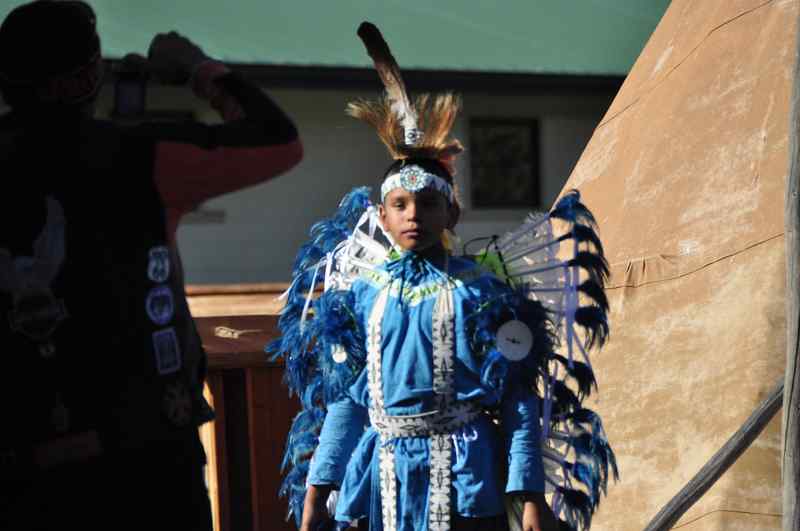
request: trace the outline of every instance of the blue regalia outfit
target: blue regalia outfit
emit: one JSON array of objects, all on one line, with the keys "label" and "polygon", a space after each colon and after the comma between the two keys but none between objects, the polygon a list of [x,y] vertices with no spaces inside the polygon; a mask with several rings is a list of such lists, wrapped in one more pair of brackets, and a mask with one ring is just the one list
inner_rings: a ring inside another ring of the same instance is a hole
[{"label": "blue regalia outfit", "polygon": [[[504,513],[503,492],[544,490],[544,478],[539,443],[539,400],[523,381],[513,381],[514,366],[501,357],[483,369],[484,360],[473,354],[470,344],[468,318],[482,304],[507,298],[511,292],[506,285],[484,271],[473,261],[453,257],[445,270],[410,251],[358,279],[352,286],[354,315],[368,342],[379,341],[380,364],[368,362],[339,400],[330,404],[309,475],[309,483],[341,485],[335,519],[345,522],[370,515],[371,522],[380,520],[380,514],[369,511],[373,493],[381,492],[380,471],[393,462],[397,481],[395,496],[399,530],[427,529],[429,499],[437,493],[435,474],[452,472],[453,509],[462,516],[483,517]],[[436,462],[437,444],[451,454],[444,456],[444,467]],[[449,415],[455,417],[444,434],[435,433]],[[451,314],[442,318],[444,300],[451,304]],[[501,421],[499,427],[484,410],[493,410]],[[508,472],[505,481],[496,471],[507,466]],[[409,423],[409,427],[395,426],[391,423]],[[380,327],[380,336],[368,329]],[[437,323],[444,331],[433,330]]]},{"label": "blue regalia outfit", "polygon": [[[592,216],[575,191],[565,194],[550,213],[529,216],[515,231],[493,239],[475,255],[443,257],[438,263],[396,247],[382,228],[367,188],[358,188],[344,198],[334,216],[312,226],[311,239],[299,251],[279,325],[282,335],[266,349],[285,359],[287,384],[300,398],[303,406],[288,435],[284,466],[288,471],[281,493],[289,497],[289,511],[300,524],[307,485],[334,485],[338,491],[330,513],[343,529],[353,520],[367,519],[371,531],[451,530],[453,516],[486,517],[508,513],[512,530],[520,521],[521,501],[508,493],[547,492],[552,509],[568,529],[587,529],[610,475],[616,477],[616,464],[598,416],[582,404],[595,384],[587,352],[607,338],[607,301],[602,290],[607,268]],[[451,126],[456,104],[450,95],[437,98],[417,130],[416,111],[409,104],[400,80],[400,96],[390,97],[383,105],[354,107],[350,113],[376,126],[395,158],[426,156],[441,159],[460,150],[460,143],[444,140],[450,129],[436,118],[446,113]],[[385,177],[380,199],[397,186],[410,191],[432,188],[444,194],[452,204],[457,199],[449,182],[411,163]],[[400,74],[376,28],[363,24],[359,31],[391,96],[398,89],[385,79],[387,63],[396,83]],[[380,126],[401,102],[402,119]]]}]

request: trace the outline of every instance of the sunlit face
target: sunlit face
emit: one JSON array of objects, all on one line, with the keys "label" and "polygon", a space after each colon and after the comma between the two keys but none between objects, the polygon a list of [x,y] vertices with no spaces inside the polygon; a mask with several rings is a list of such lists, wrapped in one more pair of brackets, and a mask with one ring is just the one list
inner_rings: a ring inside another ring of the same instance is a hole
[{"label": "sunlit face", "polygon": [[379,208],[380,219],[385,230],[390,233],[396,244],[405,250],[418,251],[423,251],[432,247],[440,242],[442,233],[445,229],[454,227],[458,217],[458,209],[450,205],[448,201],[443,194],[435,190],[428,188],[413,193],[402,188],[396,188],[387,194]]}]

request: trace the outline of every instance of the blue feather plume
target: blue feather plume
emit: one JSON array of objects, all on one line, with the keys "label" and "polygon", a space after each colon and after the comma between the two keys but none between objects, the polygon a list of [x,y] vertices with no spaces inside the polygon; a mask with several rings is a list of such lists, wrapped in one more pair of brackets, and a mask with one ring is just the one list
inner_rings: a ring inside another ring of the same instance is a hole
[{"label": "blue feather plume", "polygon": [[573,189],[561,197],[549,214],[550,217],[563,220],[569,222],[583,224],[590,226],[596,226],[596,220],[591,212],[580,200],[580,191]]},{"label": "blue feather plume", "polygon": [[591,498],[585,493],[580,490],[562,487],[556,487],[557,492],[561,498],[563,506],[563,510],[567,523],[574,528],[587,530],[590,528],[592,515],[594,508]]},{"label": "blue feather plume", "polygon": [[554,353],[550,357],[559,362],[566,371],[569,376],[576,384],[578,388],[578,392],[577,397],[579,401],[582,401],[591,394],[592,388],[597,389],[597,383],[591,367],[587,364],[573,359],[571,363],[566,357]]},{"label": "blue feather plume", "polygon": [[609,308],[608,300],[602,285],[599,284],[593,280],[590,279],[585,281],[578,286],[578,291],[585,295],[597,306],[605,312],[607,312]]},{"label": "blue feather plume", "polygon": [[[289,513],[300,526],[306,487],[305,483],[311,457],[318,443],[318,435],[324,421],[326,404],[338,398],[358,373],[365,360],[363,331],[359,329],[352,312],[354,302],[349,292],[328,291],[311,302],[306,300],[324,280],[324,272],[320,271],[321,261],[352,233],[358,220],[369,206],[369,187],[360,187],[347,194],[332,217],[314,224],[310,231],[310,239],[299,250],[294,262],[291,286],[287,294],[285,306],[277,322],[282,336],[266,345],[265,351],[272,354],[271,359],[283,358],[285,362],[284,379],[292,393],[300,397],[302,410],[295,418],[288,435],[282,467],[288,471],[281,486],[280,495],[288,497]],[[333,363],[331,356],[332,349],[340,344],[348,354],[346,363]],[[301,328],[301,317],[308,301],[312,311]]]},{"label": "blue feather plume", "polygon": [[603,245],[593,226],[579,224],[575,224],[570,232],[565,234],[562,238],[571,238],[575,240],[579,243],[591,244],[597,254],[604,255],[604,250]]},{"label": "blue feather plume", "polygon": [[609,274],[609,266],[604,256],[590,251],[578,251],[573,258],[567,261],[567,265],[580,267],[586,271],[590,278],[599,284],[604,286]]},{"label": "blue feather plume", "polygon": [[605,342],[609,333],[609,326],[607,321],[606,312],[598,306],[584,306],[578,308],[575,312],[575,322],[584,328],[586,332],[586,345],[590,348],[597,344],[601,347]]}]

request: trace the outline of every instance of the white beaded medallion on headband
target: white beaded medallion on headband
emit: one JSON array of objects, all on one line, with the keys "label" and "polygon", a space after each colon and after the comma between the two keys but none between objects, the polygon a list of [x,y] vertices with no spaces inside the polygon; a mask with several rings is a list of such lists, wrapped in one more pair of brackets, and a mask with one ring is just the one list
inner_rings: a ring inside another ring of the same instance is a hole
[{"label": "white beaded medallion on headband", "polygon": [[381,187],[381,203],[385,200],[386,195],[393,190],[397,188],[402,188],[410,192],[416,192],[429,187],[434,189],[445,195],[452,204],[454,197],[453,187],[447,181],[417,165],[411,164],[402,167],[398,172],[387,177],[384,181]]}]

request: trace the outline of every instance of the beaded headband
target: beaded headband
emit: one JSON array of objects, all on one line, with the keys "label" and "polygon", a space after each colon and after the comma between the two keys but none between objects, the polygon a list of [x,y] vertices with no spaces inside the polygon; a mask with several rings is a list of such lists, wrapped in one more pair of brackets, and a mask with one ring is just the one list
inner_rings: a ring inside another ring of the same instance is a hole
[{"label": "beaded headband", "polygon": [[454,199],[454,194],[453,187],[444,179],[430,172],[415,164],[410,164],[404,166],[396,173],[390,175],[386,178],[381,186],[381,202],[383,202],[388,193],[397,188],[402,188],[410,192],[418,192],[426,188],[432,188],[445,195],[445,196],[452,205]]}]

